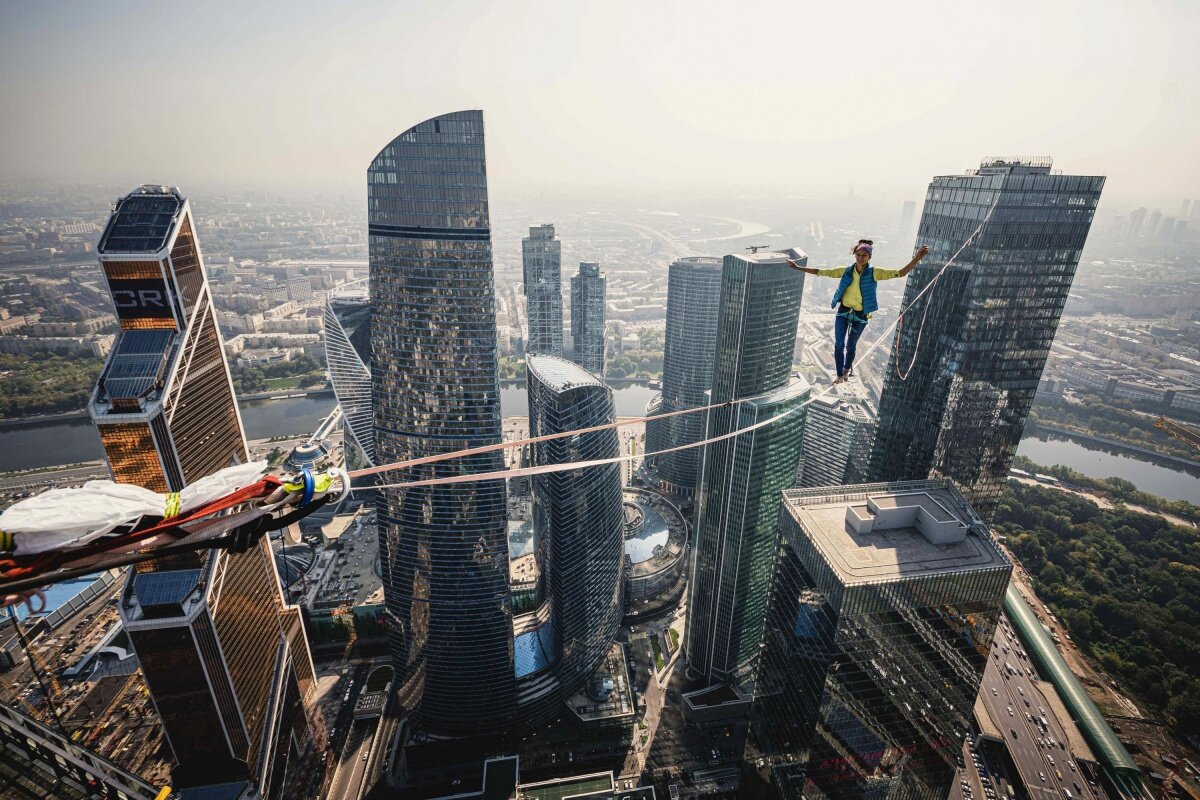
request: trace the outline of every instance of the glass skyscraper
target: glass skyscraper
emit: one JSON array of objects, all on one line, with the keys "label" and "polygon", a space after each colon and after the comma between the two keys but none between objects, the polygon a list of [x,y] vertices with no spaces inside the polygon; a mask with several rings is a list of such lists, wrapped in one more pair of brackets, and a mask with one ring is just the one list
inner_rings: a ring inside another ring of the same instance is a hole
[{"label": "glass skyscraper", "polygon": [[835,384],[830,391],[815,397],[807,409],[801,459],[796,481],[796,487],[810,487],[861,483],[865,481],[876,424],[876,415],[859,380],[853,379],[842,384]]},{"label": "glass skyscraper", "polygon": [[805,274],[787,267],[787,258],[805,264],[808,257],[793,250],[725,256],[722,268],[722,283],[710,403],[726,403],[735,399],[756,398],[737,405],[710,409],[704,437],[713,438],[788,412],[779,422],[704,446],[696,518],[685,649],[689,669],[714,681],[739,680],[758,651],[774,555],[780,493],[794,483],[804,424],[803,405],[811,390],[803,378],[792,378],[791,366]]},{"label": "glass skyscraper", "polygon": [[[659,414],[707,405],[706,394],[711,387],[721,286],[722,260],[714,257],[686,257],[674,262],[669,266],[667,312],[664,349],[662,391],[649,412]],[[702,440],[706,415],[698,413],[648,420],[646,427],[647,452],[655,452]],[[700,448],[691,448],[655,457],[652,470],[665,490],[686,495],[693,494],[699,474]]]},{"label": "glass skyscraper", "polygon": [[[622,614],[621,585],[624,555],[621,464],[613,463],[584,469],[533,476],[533,510],[538,562],[549,612],[534,611],[531,615],[547,621],[536,630],[523,633],[517,639],[517,674],[524,679],[542,669],[552,669],[558,687],[553,697],[560,699],[578,690],[602,661],[615,640]],[[616,422],[612,390],[598,377],[566,359],[549,356],[527,356],[530,436],[541,436]],[[616,429],[607,429],[532,445],[532,463],[538,465],[611,458],[620,454]],[[527,710],[532,719],[549,718],[561,709],[544,696],[538,700],[542,707]],[[550,643],[549,649],[532,645]]]},{"label": "glass skyscraper", "polygon": [[[429,119],[402,133],[380,151],[368,169],[368,198],[373,404],[376,461],[385,463],[500,442],[501,434],[496,320],[482,111],[461,111]],[[479,734],[509,726],[516,706],[504,480],[492,480],[382,491],[377,505],[383,582],[400,703],[422,730],[450,734]],[[503,453],[497,451],[389,473],[389,482],[503,470]]]},{"label": "glass skyscraper", "polygon": [[[303,703],[314,689],[314,672],[298,609],[284,606],[268,542],[264,538],[245,552],[201,551],[148,562],[131,570],[118,607],[177,763],[171,779],[178,788],[222,783],[256,784],[266,799],[285,795],[288,765],[298,768],[311,741]],[[88,404],[115,480],[162,492],[175,491],[220,469],[249,459],[188,201],[174,188],[146,185],[118,200],[98,244],[100,266],[116,309],[120,331]]]},{"label": "glass skyscraper", "polygon": [[1033,400],[1105,181],[1104,177],[1053,174],[1050,159],[989,159],[967,174],[935,177],[928,189],[917,244],[928,244],[931,253],[908,278],[903,303],[905,309],[996,204],[994,212],[980,234],[904,319],[898,345],[892,349],[879,410],[879,427],[869,469],[874,480],[918,479],[937,474],[955,479],[978,510],[987,514],[1001,493]]},{"label": "glass skyscraper", "polygon": [[330,380],[342,411],[347,437],[346,445],[347,463],[352,467],[374,464],[374,418],[372,409],[371,354],[371,309],[366,281],[356,281],[328,294],[324,311],[324,344]]},{"label": "glass skyscraper", "polygon": [[606,309],[605,302],[606,280],[595,262],[580,262],[578,274],[571,277],[571,322],[574,345],[573,361],[595,374],[603,376],[605,364],[605,329]]},{"label": "glass skyscraper", "polygon": [[527,353],[563,356],[563,325],[561,271],[561,244],[551,223],[530,227],[529,236],[522,239],[523,277],[528,323]]},{"label": "glass skyscraper", "polygon": [[780,555],[773,583],[762,652],[757,668],[746,762],[758,769],[743,785],[745,796],[818,799],[847,798],[945,800],[951,788],[964,739],[970,730],[974,705],[1012,568],[987,529],[949,480],[936,480],[790,490],[784,493],[779,530]]}]

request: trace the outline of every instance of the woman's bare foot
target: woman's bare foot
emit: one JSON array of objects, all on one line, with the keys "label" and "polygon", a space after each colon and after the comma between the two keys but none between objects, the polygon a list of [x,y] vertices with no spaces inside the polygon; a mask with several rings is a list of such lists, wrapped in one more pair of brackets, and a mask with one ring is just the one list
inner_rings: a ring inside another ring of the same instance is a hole
[{"label": "woman's bare foot", "polygon": [[843,376],[838,376],[833,382],[833,384],[840,384],[845,382],[847,377]]}]

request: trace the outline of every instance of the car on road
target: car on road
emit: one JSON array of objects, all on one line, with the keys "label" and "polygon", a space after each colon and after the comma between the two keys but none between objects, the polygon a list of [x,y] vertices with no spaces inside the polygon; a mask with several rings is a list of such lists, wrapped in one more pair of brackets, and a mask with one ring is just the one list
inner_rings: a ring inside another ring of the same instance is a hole
[{"label": "car on road", "polygon": [[1039,778],[1042,782],[1046,781],[1046,777],[1044,773],[1045,772],[1039,772]]}]

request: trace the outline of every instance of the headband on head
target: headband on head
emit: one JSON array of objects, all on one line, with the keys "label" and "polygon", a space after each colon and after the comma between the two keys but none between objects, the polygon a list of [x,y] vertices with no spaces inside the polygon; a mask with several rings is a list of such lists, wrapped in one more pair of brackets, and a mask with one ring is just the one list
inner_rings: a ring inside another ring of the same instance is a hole
[{"label": "headband on head", "polygon": [[860,243],[854,248],[853,253],[856,254],[859,252],[865,252],[868,256],[873,254],[873,246],[865,243]]}]

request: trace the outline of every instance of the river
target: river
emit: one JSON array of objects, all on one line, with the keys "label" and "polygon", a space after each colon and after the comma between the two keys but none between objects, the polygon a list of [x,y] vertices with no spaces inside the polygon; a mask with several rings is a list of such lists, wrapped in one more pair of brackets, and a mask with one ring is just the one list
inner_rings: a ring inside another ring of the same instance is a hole
[{"label": "river", "polygon": [[1105,449],[1092,443],[1082,443],[1062,437],[1043,434],[1041,438],[1027,435],[1021,442],[1017,453],[1045,466],[1062,465],[1096,479],[1119,477],[1134,483],[1140,490],[1171,500],[1183,500],[1200,505],[1200,470],[1187,472]]},{"label": "river", "polygon": [[[1094,478],[1118,477],[1130,480],[1142,490],[1168,499],[1200,502],[1200,474],[1186,472],[1062,437],[1042,438],[1027,436],[1021,442],[1018,453],[1046,466],[1061,464]],[[30,426],[0,429],[0,472],[102,459],[103,453],[93,426],[86,420],[70,420]],[[303,434],[312,431],[333,407],[334,397],[330,394],[312,396],[248,401],[240,405],[247,436],[252,439]],[[655,391],[637,384],[614,389],[614,400],[618,416],[641,416]],[[528,413],[526,388],[522,385],[506,385],[501,388],[501,407],[503,416],[523,416]]]}]

